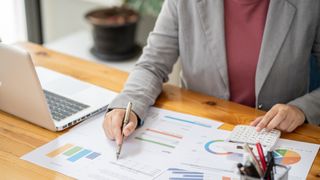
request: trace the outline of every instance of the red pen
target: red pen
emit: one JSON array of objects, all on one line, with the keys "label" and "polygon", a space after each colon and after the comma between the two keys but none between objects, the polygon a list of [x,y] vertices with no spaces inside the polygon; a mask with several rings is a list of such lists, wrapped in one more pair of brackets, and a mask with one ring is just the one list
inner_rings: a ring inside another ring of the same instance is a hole
[{"label": "red pen", "polygon": [[262,147],[260,143],[257,143],[256,146],[259,156],[263,171],[265,172],[267,167],[266,163],[265,158]]}]

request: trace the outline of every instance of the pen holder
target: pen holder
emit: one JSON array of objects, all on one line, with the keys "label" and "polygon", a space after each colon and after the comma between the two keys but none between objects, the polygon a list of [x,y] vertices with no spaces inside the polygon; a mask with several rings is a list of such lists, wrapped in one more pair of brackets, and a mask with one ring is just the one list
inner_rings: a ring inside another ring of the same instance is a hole
[{"label": "pen holder", "polygon": [[[288,176],[290,168],[290,167],[282,165],[276,164],[275,163],[274,179],[275,180],[288,180]],[[264,180],[264,178],[258,178],[252,177],[245,175],[240,175],[240,179],[243,180]]]}]

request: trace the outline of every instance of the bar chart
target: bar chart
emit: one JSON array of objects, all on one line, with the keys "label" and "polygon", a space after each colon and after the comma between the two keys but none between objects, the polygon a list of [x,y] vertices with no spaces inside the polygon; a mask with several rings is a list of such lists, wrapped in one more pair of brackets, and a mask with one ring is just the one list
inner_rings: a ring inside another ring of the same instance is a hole
[{"label": "bar chart", "polygon": [[93,160],[100,156],[101,154],[97,152],[91,151],[93,150],[86,149],[82,147],[71,144],[68,143],[68,144],[63,145],[52,151],[45,155],[50,158],[54,158],[58,156],[64,156],[68,162],[75,162],[83,158],[91,160]]},{"label": "bar chart", "polygon": [[172,116],[167,115],[163,117],[166,118],[168,120],[176,121],[181,122],[188,124],[195,125],[193,126],[198,126],[208,128],[212,128],[212,126],[208,124],[199,122],[197,121],[184,119]]},{"label": "bar chart", "polygon": [[189,179],[196,180],[204,180],[204,174],[203,172],[191,171],[186,170],[178,168],[169,168],[168,171],[170,173],[169,180],[191,180]]},{"label": "bar chart", "polygon": [[227,174],[223,175],[222,174],[205,171],[203,171],[199,169],[188,169],[177,167],[179,168],[176,167],[172,168],[168,168],[166,172],[167,174],[168,175],[165,174],[161,177],[157,178],[160,179],[179,180],[210,180],[214,179],[219,180],[238,180],[240,179],[233,176],[235,175],[231,174]]},{"label": "bar chart", "polygon": [[147,128],[147,129],[138,136],[135,137],[135,139],[156,145],[172,149],[174,149],[179,142],[182,138],[182,136],[175,134],[171,132],[167,132],[165,131]]}]

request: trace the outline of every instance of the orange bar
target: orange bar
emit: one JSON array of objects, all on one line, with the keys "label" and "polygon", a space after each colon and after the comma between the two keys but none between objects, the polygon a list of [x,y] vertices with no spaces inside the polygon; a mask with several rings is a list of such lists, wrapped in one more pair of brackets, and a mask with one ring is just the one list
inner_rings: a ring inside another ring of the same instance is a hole
[{"label": "orange bar", "polygon": [[55,150],[51,152],[46,155],[47,156],[52,158],[60,154],[74,145],[70,144],[64,144],[66,145],[62,146]]},{"label": "orange bar", "polygon": [[182,139],[182,137],[177,135],[172,134],[165,132],[152,129],[147,128],[146,130],[149,131],[156,133],[157,133],[168,136],[180,139]]}]

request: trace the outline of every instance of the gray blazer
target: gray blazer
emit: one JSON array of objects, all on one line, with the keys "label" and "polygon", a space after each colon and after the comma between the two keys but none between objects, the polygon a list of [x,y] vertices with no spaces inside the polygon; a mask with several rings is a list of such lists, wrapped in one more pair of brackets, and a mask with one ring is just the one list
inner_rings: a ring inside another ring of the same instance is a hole
[{"label": "gray blazer", "polygon": [[[181,60],[182,70],[181,78],[183,87],[205,94],[228,100],[230,96],[229,89],[224,33],[224,0],[166,0],[164,4],[154,29],[149,35],[148,43],[134,69],[131,73],[123,90],[110,104],[110,108],[125,108],[128,101],[132,101],[134,105],[133,110],[143,120],[146,111],[150,105],[154,104],[155,100],[162,90],[162,83],[167,81],[172,68],[179,56]],[[309,81],[309,59],[311,52],[316,56],[320,67],[320,0],[270,0],[269,8],[256,73],[255,87],[256,101],[256,108],[268,110],[277,103],[285,103],[297,106],[303,110],[309,122],[315,124],[320,124],[320,89],[308,93]]]}]

